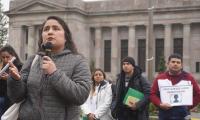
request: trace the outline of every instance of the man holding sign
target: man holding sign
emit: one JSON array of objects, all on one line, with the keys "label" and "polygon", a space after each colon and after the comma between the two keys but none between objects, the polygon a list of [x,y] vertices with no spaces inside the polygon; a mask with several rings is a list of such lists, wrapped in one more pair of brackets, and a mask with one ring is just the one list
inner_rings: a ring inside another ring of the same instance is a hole
[{"label": "man holding sign", "polygon": [[151,90],[150,101],[159,107],[159,120],[186,120],[190,114],[189,110],[195,106],[200,102],[200,90],[196,81],[192,76],[192,75],[184,71],[183,70],[182,61],[182,57],[177,54],[173,54],[169,56],[167,65],[168,69],[169,70],[165,72],[158,75],[154,81]]}]

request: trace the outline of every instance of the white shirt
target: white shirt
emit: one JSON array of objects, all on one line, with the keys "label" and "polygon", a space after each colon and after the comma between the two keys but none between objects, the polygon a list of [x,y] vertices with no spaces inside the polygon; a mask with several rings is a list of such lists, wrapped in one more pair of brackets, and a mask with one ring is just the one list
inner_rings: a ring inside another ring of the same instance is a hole
[{"label": "white shirt", "polygon": [[95,92],[93,93],[94,94],[89,97],[90,101],[89,99],[90,103],[90,106],[88,106],[91,111],[95,111],[97,108],[97,97],[99,86],[96,86],[95,88]]},{"label": "white shirt", "polygon": [[109,115],[110,107],[112,100],[112,94],[111,83],[110,85],[107,81],[106,84],[100,87],[100,88],[99,90],[99,86],[95,87],[95,92],[92,96],[91,98],[91,93],[89,96],[87,100],[81,107],[82,110],[85,115],[89,115],[87,114],[92,113],[96,116],[95,117],[101,120],[110,120],[109,117],[110,119]]}]

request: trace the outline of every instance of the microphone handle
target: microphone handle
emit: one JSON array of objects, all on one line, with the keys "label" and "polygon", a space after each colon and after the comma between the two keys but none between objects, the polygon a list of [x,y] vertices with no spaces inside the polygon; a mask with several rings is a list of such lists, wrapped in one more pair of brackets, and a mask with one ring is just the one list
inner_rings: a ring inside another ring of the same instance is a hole
[{"label": "microphone handle", "polygon": [[46,50],[45,53],[45,55],[50,57],[51,59],[51,51],[50,50]]}]

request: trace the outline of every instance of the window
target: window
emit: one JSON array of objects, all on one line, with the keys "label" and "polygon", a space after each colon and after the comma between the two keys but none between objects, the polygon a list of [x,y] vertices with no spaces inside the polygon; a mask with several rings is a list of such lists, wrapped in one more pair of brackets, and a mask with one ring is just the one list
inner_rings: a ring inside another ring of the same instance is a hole
[{"label": "window", "polygon": [[156,72],[159,72],[160,62],[162,57],[164,57],[164,39],[156,39],[156,44],[155,57],[155,68]]},{"label": "window", "polygon": [[179,55],[183,56],[183,38],[175,38],[174,41],[174,53],[181,54]]},{"label": "window", "polygon": [[122,60],[123,59],[128,56],[128,40],[126,39],[122,40],[121,41],[121,62]]},{"label": "window", "polygon": [[104,71],[107,72],[111,72],[111,40],[105,40],[104,43]]},{"label": "window", "polygon": [[139,39],[138,42],[138,64],[141,68],[143,72],[144,71],[145,73],[146,69],[145,71],[146,67],[146,63],[145,65],[146,57],[146,40],[144,39]]},{"label": "window", "polygon": [[200,62],[196,62],[196,72],[199,73],[200,73]]}]

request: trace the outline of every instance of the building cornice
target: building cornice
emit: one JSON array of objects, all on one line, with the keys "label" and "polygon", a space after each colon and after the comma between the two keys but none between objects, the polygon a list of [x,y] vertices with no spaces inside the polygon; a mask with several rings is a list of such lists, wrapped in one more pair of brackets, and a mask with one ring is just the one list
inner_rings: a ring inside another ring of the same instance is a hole
[{"label": "building cornice", "polygon": [[[67,6],[54,3],[40,0],[32,0],[34,1],[29,1],[17,6],[10,10],[4,13],[7,14],[9,16],[17,15],[32,14],[52,13],[62,12],[71,13],[77,13],[86,16],[107,16],[113,16],[137,14],[148,14],[148,9],[145,8],[141,9],[124,10],[120,10],[100,11],[89,12],[76,7],[67,7]],[[154,8],[154,13],[157,14],[161,13],[180,12],[195,11],[199,11],[200,9],[200,5],[197,5],[195,6],[174,7],[170,7],[158,8]],[[26,11],[26,9],[30,9],[29,8],[34,6],[35,5],[42,5],[44,8],[44,10],[32,10]]]},{"label": "building cornice", "polygon": [[[135,9],[131,10],[122,10],[108,11],[104,11],[88,12],[89,17],[90,16],[97,16],[112,15],[120,15],[135,14],[146,14],[148,13],[148,9]],[[179,12],[194,11],[198,11],[200,10],[200,6],[199,5],[197,6],[192,6],[178,7],[174,7],[158,8],[154,8],[154,13],[161,13],[166,12],[164,13],[169,12],[167,13],[172,12]]]},{"label": "building cornice", "polygon": [[[54,11],[65,11],[66,7],[67,6],[65,6],[58,4],[50,2],[48,2],[40,0],[32,0],[34,1],[30,1],[24,2],[24,3],[17,6],[13,8],[8,11],[5,12],[5,14],[9,16],[10,15],[19,14],[34,13],[38,13],[45,12],[43,13],[51,11],[52,13],[52,9]],[[39,5],[43,7],[45,9],[50,9],[48,10],[32,10],[34,11],[28,10],[28,9],[33,6],[36,6]]]},{"label": "building cornice", "polygon": [[5,12],[5,14],[9,16],[9,17],[17,15],[23,15],[32,14],[30,15],[38,14],[53,13],[60,13],[60,12],[68,14],[68,13],[73,14],[71,13],[75,13],[87,16],[89,14],[84,11],[80,9],[76,8],[66,8],[63,10],[55,10],[41,11],[20,11],[16,13],[14,13],[8,12],[10,13]]}]

